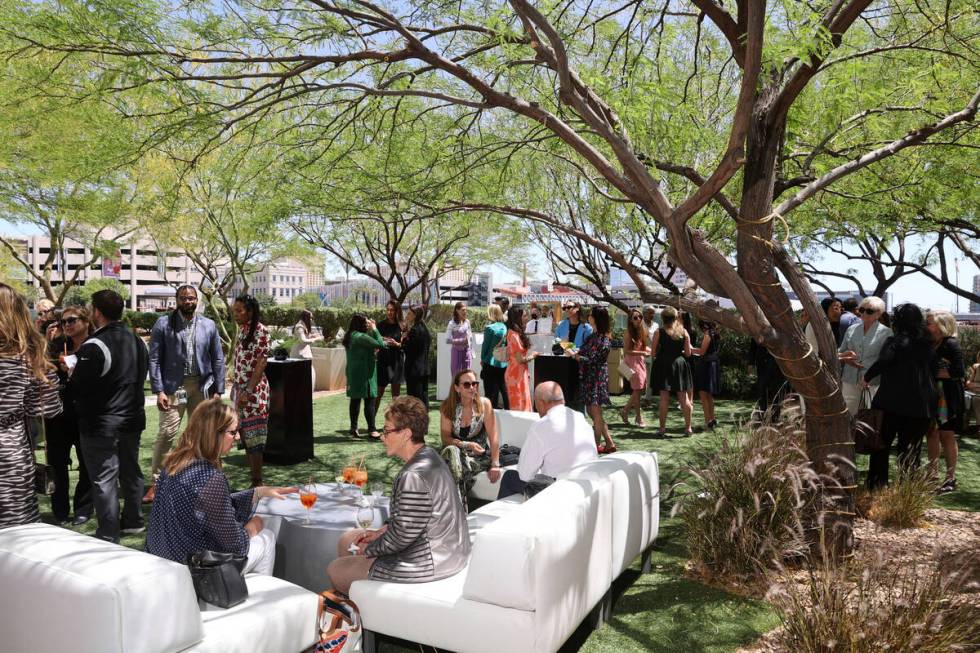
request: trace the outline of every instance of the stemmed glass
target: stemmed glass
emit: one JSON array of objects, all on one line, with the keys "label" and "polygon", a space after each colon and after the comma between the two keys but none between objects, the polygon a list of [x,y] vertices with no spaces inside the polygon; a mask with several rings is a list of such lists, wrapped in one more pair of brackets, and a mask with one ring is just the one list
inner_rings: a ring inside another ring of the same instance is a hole
[{"label": "stemmed glass", "polygon": [[300,490],[300,499],[302,504],[306,509],[307,513],[305,522],[306,526],[310,524],[310,512],[317,500],[317,491],[315,478],[311,475],[307,483],[302,486]]},{"label": "stemmed glass", "polygon": [[374,509],[369,504],[365,498],[359,505],[356,515],[356,521],[358,526],[363,529],[369,528],[374,523]]},{"label": "stemmed glass", "polygon": [[379,499],[383,494],[383,484],[376,482],[370,485],[370,492],[373,499],[373,504],[377,505]]},{"label": "stemmed glass", "polygon": [[336,485],[335,489],[338,494],[342,493],[343,489],[343,485],[347,480],[342,469],[334,478]]}]

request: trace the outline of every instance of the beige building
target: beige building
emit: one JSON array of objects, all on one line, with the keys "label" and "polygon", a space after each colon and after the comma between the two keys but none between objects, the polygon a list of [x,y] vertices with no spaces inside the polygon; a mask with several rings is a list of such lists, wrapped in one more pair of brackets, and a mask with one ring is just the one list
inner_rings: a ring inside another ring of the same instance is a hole
[{"label": "beige building", "polygon": [[[183,252],[177,251],[159,252],[152,242],[142,241],[121,244],[116,253],[110,257],[97,259],[89,265],[85,265],[93,258],[91,248],[72,240],[65,240],[63,255],[55,257],[51,282],[55,287],[61,284],[63,279],[69,278],[80,268],[77,283],[82,286],[88,280],[104,277],[116,278],[128,288],[130,309],[145,311],[162,310],[175,305],[174,290],[177,285],[187,283],[197,286],[202,282],[202,276]],[[49,254],[51,246],[50,237],[42,235],[25,236],[4,236],[9,240],[19,244],[23,255],[38,275]],[[37,286],[33,279],[27,278],[28,285]]]},{"label": "beige building", "polygon": [[[257,296],[268,295],[274,298],[277,304],[288,304],[301,293],[316,292],[324,285],[324,265],[322,259],[317,259],[318,263],[311,267],[304,263],[293,259],[284,259],[276,262],[271,261],[258,271],[251,275],[249,286],[251,293]],[[236,282],[232,287],[232,296],[239,294],[243,288],[242,282]]]}]

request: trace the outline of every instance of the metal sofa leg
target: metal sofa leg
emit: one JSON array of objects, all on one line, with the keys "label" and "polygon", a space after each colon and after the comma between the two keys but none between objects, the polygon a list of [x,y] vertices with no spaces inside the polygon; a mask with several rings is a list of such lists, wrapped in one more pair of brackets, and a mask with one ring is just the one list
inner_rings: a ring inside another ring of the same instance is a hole
[{"label": "metal sofa leg", "polygon": [[362,653],[376,653],[377,649],[376,637],[373,631],[363,630],[362,633]]},{"label": "metal sofa leg", "polygon": [[653,544],[642,553],[641,564],[641,574],[645,574],[650,573],[651,569],[652,569],[651,560],[653,548]]}]

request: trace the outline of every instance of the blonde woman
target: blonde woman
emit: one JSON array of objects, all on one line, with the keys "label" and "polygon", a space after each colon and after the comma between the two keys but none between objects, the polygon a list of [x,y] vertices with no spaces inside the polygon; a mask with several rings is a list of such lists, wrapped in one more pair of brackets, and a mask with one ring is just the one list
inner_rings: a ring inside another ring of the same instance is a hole
[{"label": "blonde woman", "polygon": [[239,422],[237,411],[217,396],[201,403],[191,416],[187,428],[174,450],[167,456],[158,482],[146,543],[146,552],[184,564],[188,553],[207,550],[247,556],[246,571],[271,576],[275,560],[275,534],[265,527],[260,516],[254,515],[255,503],[264,496],[283,500],[285,494],[296,492],[296,488],[260,486],[232,493],[222,469],[221,457],[227,454],[239,438]]},{"label": "blonde woman", "polygon": [[660,393],[658,437],[666,436],[666,422],[669,405],[670,393],[675,392],[682,409],[685,425],[685,435],[692,435],[691,421],[692,409],[691,397],[689,391],[693,389],[693,379],[687,359],[692,353],[690,336],[678,317],[678,311],[672,307],[666,307],[661,313],[662,327],[656,331],[651,348],[654,352],[653,377],[654,390]]},{"label": "blonde woman", "polygon": [[507,361],[498,361],[493,355],[494,350],[507,336],[507,328],[503,311],[498,304],[491,304],[487,310],[488,322],[484,330],[484,337],[481,349],[481,378],[484,383],[484,394],[490,401],[493,408],[502,408],[509,411],[510,406],[504,378],[507,365]]},{"label": "blonde woman", "polygon": [[646,427],[643,416],[641,405],[641,396],[647,384],[647,376],[646,359],[650,356],[650,351],[647,330],[643,322],[643,316],[639,309],[633,308],[628,315],[627,328],[624,337],[624,362],[633,371],[633,375],[629,382],[631,390],[631,398],[619,413],[625,424],[629,424],[629,413],[631,409],[635,410],[636,420],[636,425],[641,428]]},{"label": "blonde woman", "polygon": [[936,351],[938,366],[936,382],[939,391],[936,424],[927,434],[927,446],[930,474],[938,475],[938,458],[941,446],[946,465],[945,478],[938,491],[942,494],[954,491],[957,485],[956,472],[958,449],[956,431],[962,429],[965,410],[964,391],[965,365],[964,356],[957,339],[957,328],[954,315],[947,311],[929,311],[926,316],[926,332]]},{"label": "blonde woman", "polygon": [[0,528],[41,521],[34,485],[35,469],[34,455],[25,425],[26,417],[53,417],[61,412],[62,406],[58,393],[59,385],[54,368],[47,360],[45,339],[32,320],[24,299],[6,284],[0,283],[0,387],[4,388],[0,396]]}]

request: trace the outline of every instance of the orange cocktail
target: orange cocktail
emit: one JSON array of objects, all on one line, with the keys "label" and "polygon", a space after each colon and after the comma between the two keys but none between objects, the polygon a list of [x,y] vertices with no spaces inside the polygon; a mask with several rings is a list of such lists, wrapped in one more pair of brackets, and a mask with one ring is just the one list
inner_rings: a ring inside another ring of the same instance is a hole
[{"label": "orange cocktail", "polygon": [[343,479],[344,483],[353,483],[355,475],[357,469],[354,465],[349,465],[343,468]]},{"label": "orange cocktail", "polygon": [[353,483],[360,488],[362,488],[367,484],[368,480],[368,474],[366,469],[359,469],[355,471],[353,479]]}]

